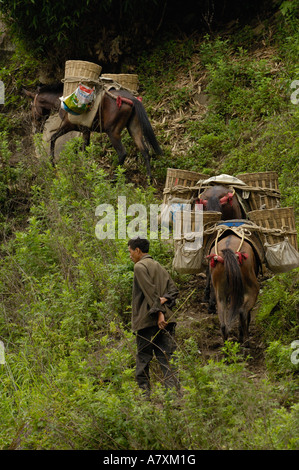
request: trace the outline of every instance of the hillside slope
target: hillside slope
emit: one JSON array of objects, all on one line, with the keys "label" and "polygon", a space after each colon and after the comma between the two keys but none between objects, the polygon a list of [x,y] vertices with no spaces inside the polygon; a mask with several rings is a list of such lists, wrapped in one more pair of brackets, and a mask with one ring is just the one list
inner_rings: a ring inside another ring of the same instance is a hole
[{"label": "hillside slope", "polygon": [[[97,220],[95,210],[100,204],[111,203],[116,209],[119,195],[127,197],[127,205],[141,203],[147,207],[161,200],[167,167],[194,170],[208,175],[273,170],[278,172],[283,205],[294,205],[298,217],[298,147],[299,107],[291,101],[291,85],[297,74],[298,22],[293,16],[275,18],[256,29],[250,26],[212,37],[197,36],[165,39],[136,61],[135,70],[138,74],[143,102],[165,155],[151,160],[155,182],[148,187],[144,165],[127,134],[123,137],[129,155],[123,168],[117,168],[115,153],[105,135],[93,134],[90,146],[83,153],[81,139],[73,139],[61,153],[54,171],[45,152],[36,155],[31,133],[29,104],[16,93],[24,84],[34,86],[39,63],[19,51],[12,57],[9,68],[2,66],[0,79],[7,81],[7,107],[1,117],[0,166],[1,232],[0,295],[1,299],[0,338],[5,347],[5,364],[0,364],[1,391],[0,414],[3,427],[0,438],[0,449],[76,449],[149,450],[298,449],[298,363],[291,361],[292,343],[298,339],[298,270],[274,277],[270,274],[261,280],[261,292],[251,328],[251,349],[243,350],[235,341],[222,344],[217,316],[208,314],[203,302],[204,276],[173,275],[179,289],[176,361],[183,395],[174,397],[163,390],[157,365],[152,366],[152,401],[146,401],[136,386],[134,378],[135,339],[130,330],[131,298],[133,267],[129,259],[125,239],[98,240],[95,235]],[[159,239],[151,243],[151,254],[171,271],[173,253],[171,245]]]}]

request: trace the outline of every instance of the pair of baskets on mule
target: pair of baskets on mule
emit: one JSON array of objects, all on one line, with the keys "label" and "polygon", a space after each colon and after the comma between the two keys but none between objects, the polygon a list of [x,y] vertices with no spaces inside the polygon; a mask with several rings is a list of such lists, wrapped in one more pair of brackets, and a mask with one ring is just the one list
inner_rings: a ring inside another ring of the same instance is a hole
[{"label": "pair of baskets on mule", "polygon": [[[240,226],[240,237],[243,232],[242,224],[249,229],[249,235],[247,240],[253,244],[256,248],[258,244],[260,248],[257,252],[261,263],[265,262],[266,265],[274,274],[287,272],[298,267],[299,267],[299,254],[297,250],[297,236],[295,228],[290,228],[294,221],[292,208],[281,208],[283,210],[271,209],[269,214],[263,213],[264,221],[260,221],[260,213],[257,220],[256,214],[249,213],[250,220],[231,221],[233,225]],[[204,272],[206,268],[205,258],[207,241],[212,235],[213,239],[219,231],[223,230],[223,226],[229,225],[227,221],[220,221],[221,213],[203,213],[204,217],[210,218],[209,223],[203,221],[203,233],[200,239],[198,232],[185,233],[181,239],[174,240],[175,248],[175,253],[173,261],[173,267],[177,272],[193,274]],[[267,225],[277,225],[281,223],[282,210],[290,225],[271,228],[264,227]],[[215,219],[212,223],[211,219],[212,215]],[[274,217],[269,219],[269,215]]]},{"label": "pair of baskets on mule", "polygon": [[65,76],[63,80],[64,85],[63,92],[62,107],[71,114],[78,115],[82,114],[90,110],[95,100],[96,93],[96,89],[103,86],[104,83],[114,83],[119,86],[135,92],[138,87],[138,76],[134,74],[104,74],[100,77],[102,66],[86,61],[74,60],[70,60],[65,62]]},{"label": "pair of baskets on mule", "polygon": [[[257,233],[264,248],[266,265],[273,273],[286,272],[299,266],[299,257],[294,212],[293,208],[280,208],[280,195],[278,183],[278,176],[276,172],[261,172],[240,175],[236,177],[245,183],[243,190],[241,185],[239,188],[248,199],[249,207],[248,218],[255,227],[253,230]],[[200,182],[206,180],[206,175],[184,170],[168,169],[163,200],[164,204],[169,205],[175,203],[179,206],[191,201],[196,197],[200,186]],[[175,253],[173,263],[173,268],[182,273],[196,273],[204,271],[203,255],[205,240],[203,240],[201,247],[191,242],[196,240],[193,225],[190,233],[185,234],[180,240],[175,240]],[[203,230],[216,224],[221,220],[221,213],[204,212]]]}]

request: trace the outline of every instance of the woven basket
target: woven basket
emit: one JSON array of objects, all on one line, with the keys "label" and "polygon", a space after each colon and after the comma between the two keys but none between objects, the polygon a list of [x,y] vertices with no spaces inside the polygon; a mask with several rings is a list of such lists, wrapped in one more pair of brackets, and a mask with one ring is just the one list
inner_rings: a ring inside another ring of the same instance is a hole
[{"label": "woven basket", "polygon": [[[262,172],[258,173],[254,173],[240,174],[236,176],[238,178],[248,185],[254,188],[250,193],[249,202],[250,208],[252,211],[262,209],[268,209],[275,208],[279,207],[280,203],[280,197],[278,181],[278,176],[276,172]],[[265,188],[267,191],[260,190],[259,192],[257,188]]]},{"label": "woven basket", "polygon": [[252,211],[248,213],[249,220],[253,221],[257,225],[268,230],[266,230],[260,235],[264,243],[274,244],[283,241],[287,236],[292,246],[298,251],[297,236],[295,221],[294,210],[291,206],[287,208],[277,208],[261,210]]},{"label": "woven basket", "polygon": [[[171,196],[181,197],[187,200],[193,196],[197,195],[198,189],[196,185],[199,180],[206,179],[206,175],[191,171],[185,170],[168,168],[167,173],[164,191],[163,203],[166,204]],[[195,187],[195,189],[191,188]]]},{"label": "woven basket", "polygon": [[222,214],[221,212],[209,211],[203,211],[203,221],[204,229],[206,229],[210,227],[215,224],[221,220]]},{"label": "woven basket", "polygon": [[63,81],[64,85],[63,92],[64,97],[68,96],[75,91],[79,84],[82,83],[87,85],[91,85],[98,82],[99,78],[102,68],[101,66],[90,62],[77,60],[70,60],[65,62],[65,75]]},{"label": "woven basket", "polygon": [[110,79],[127,89],[133,91],[138,91],[138,85],[139,87],[138,79],[138,75],[134,74],[104,74],[100,76],[103,78]]},{"label": "woven basket", "polygon": [[[204,235],[203,238],[203,246],[204,252],[206,252],[212,241],[216,236],[216,227],[213,231],[212,227],[220,221],[221,221],[222,214],[221,212],[209,211],[204,211],[203,214]],[[204,264],[208,264],[205,261]]]},{"label": "woven basket", "polygon": [[[202,220],[203,230],[204,230],[213,225],[221,220],[222,213],[218,212],[214,212],[203,211],[202,214]],[[181,233],[183,234],[184,232],[184,219],[191,216],[190,220],[191,224],[190,231],[194,232],[201,228],[202,227],[195,227],[196,213],[198,211],[182,211],[181,216]],[[186,220],[185,224],[187,224]]]}]

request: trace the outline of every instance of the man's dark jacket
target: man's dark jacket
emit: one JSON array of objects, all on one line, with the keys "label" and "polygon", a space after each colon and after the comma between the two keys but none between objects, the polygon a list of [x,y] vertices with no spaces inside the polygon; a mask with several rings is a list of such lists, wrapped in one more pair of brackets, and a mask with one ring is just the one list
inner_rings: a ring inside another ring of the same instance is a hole
[{"label": "man's dark jacket", "polygon": [[[132,302],[132,328],[134,332],[157,324],[159,310],[164,313],[166,321],[175,322],[174,314],[171,309],[175,304],[175,300],[178,294],[178,289],[166,269],[153,259],[150,255],[146,254],[134,266],[134,276]],[[168,299],[162,306],[160,302],[160,297],[164,297]]]}]

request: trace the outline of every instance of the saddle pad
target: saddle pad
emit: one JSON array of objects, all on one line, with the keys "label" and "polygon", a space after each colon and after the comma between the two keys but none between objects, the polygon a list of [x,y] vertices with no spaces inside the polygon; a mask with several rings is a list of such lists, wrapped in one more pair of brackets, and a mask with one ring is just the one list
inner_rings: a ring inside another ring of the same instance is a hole
[{"label": "saddle pad", "polygon": [[238,227],[244,225],[247,221],[245,220],[243,221],[222,221],[217,223],[217,225],[224,225],[228,227]]}]

